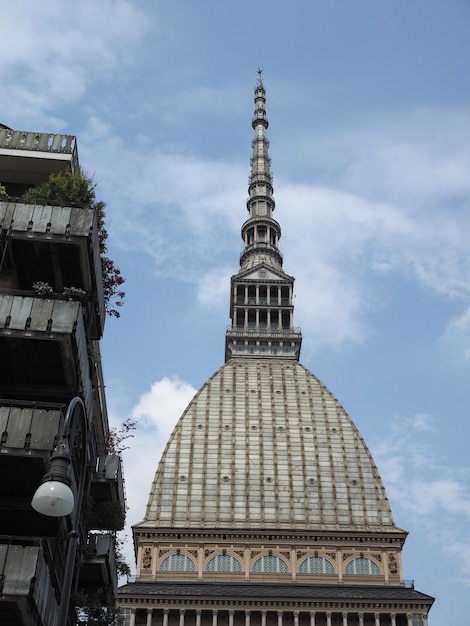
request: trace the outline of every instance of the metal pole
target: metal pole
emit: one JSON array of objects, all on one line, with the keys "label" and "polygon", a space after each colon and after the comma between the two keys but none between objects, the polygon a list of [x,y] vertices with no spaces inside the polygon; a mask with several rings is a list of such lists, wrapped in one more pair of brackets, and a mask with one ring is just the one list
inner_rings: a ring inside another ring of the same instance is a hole
[{"label": "metal pole", "polygon": [[[72,422],[76,414],[75,410],[78,404],[81,409],[80,413],[83,421],[83,439],[81,451],[81,463],[77,494],[73,515],[72,528],[69,534],[69,539],[65,571],[64,577],[58,618],[56,622],[57,626],[67,626],[70,600],[75,564],[75,560],[79,539],[79,525],[85,482],[87,435],[87,429],[86,410],[83,401],[77,396],[71,400],[66,412],[63,428],[64,437],[68,438],[72,423],[75,427],[75,422]],[[76,433],[74,428],[74,438]]]}]

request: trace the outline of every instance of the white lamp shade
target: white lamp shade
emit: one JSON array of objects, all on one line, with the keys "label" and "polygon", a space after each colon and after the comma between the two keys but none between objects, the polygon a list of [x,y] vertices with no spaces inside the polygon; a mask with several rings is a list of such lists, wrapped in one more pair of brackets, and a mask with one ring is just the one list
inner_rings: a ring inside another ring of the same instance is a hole
[{"label": "white lamp shade", "polygon": [[52,480],[41,484],[34,494],[31,504],[36,511],[44,515],[55,517],[61,517],[69,514],[73,511],[74,505],[74,498],[72,490],[65,483],[58,481]]}]

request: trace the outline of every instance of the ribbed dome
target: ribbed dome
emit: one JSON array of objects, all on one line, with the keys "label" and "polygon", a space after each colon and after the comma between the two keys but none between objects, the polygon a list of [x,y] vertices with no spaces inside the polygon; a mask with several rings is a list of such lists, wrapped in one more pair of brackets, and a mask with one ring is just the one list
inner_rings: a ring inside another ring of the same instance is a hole
[{"label": "ribbed dome", "polygon": [[387,498],[375,464],[359,432],[343,408],[326,387],[309,371],[295,360],[248,358],[231,359],[207,381],[193,399],[176,426],[165,449],[152,485],[145,520],[136,527],[166,528],[249,529],[396,531]]}]

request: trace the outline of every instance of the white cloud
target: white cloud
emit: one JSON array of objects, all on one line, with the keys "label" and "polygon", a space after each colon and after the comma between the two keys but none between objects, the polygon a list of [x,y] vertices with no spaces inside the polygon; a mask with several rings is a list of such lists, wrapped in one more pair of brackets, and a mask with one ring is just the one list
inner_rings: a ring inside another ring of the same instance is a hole
[{"label": "white cloud", "polygon": [[[2,107],[3,123],[12,126],[19,124],[22,129],[25,123],[42,125],[52,121],[51,111],[59,104],[75,102],[83,95],[92,81],[121,66],[129,63],[133,55],[132,46],[148,27],[143,15],[132,3],[125,0],[103,0],[98,3],[88,0],[77,3],[63,3],[52,0],[44,0],[40,3],[30,0],[18,0],[2,6],[2,36],[0,40],[0,74],[2,78]],[[54,128],[64,125],[58,120],[54,120]]]},{"label": "white cloud", "polygon": [[[150,390],[142,394],[137,403],[130,412],[131,418],[138,423],[132,437],[128,442],[130,447],[123,452],[128,516],[126,528],[127,538],[124,549],[125,558],[129,565],[134,567],[134,558],[130,527],[144,518],[152,477],[156,470],[165,446],[175,425],[197,390],[177,377],[166,377],[151,384]],[[119,416],[120,409],[115,401],[111,421],[115,426],[126,420]],[[116,396],[108,383],[108,395],[115,400]]]},{"label": "white cloud", "polygon": [[[392,504],[392,510],[399,511],[401,516],[417,529],[413,532],[424,532],[428,540],[435,545],[437,550],[451,557],[455,562],[456,577],[470,587],[470,568],[467,557],[470,551],[470,542],[468,538],[468,526],[470,519],[470,490],[465,478],[468,474],[469,468],[460,468],[442,462],[438,452],[440,435],[430,416],[419,414],[410,418],[395,418],[392,423],[389,435],[384,436],[372,446],[373,456],[378,466]],[[419,433],[419,441],[415,438]]]},{"label": "white cloud", "polygon": [[227,307],[228,301],[228,285],[230,285],[230,277],[234,272],[232,267],[228,266],[226,267],[217,267],[202,274],[197,278],[198,301],[200,305],[207,307],[215,307],[219,308],[223,302]]},{"label": "white cloud", "polygon": [[442,337],[443,342],[451,347],[455,351],[461,352],[466,360],[470,359],[470,306],[459,316],[450,320]]},{"label": "white cloud", "polygon": [[189,402],[197,391],[192,386],[176,377],[170,378],[166,377],[152,384],[150,391],[143,394],[140,398],[138,403],[132,411],[132,418],[136,420],[141,425],[145,427],[153,427],[157,429],[159,435],[166,441],[174,426]]},{"label": "white cloud", "polygon": [[414,431],[419,432],[435,433],[434,421],[432,417],[426,414],[418,414],[413,417],[411,424]]},{"label": "white cloud", "polygon": [[[348,342],[362,342],[367,335],[366,318],[371,309],[384,306],[381,293],[376,290],[377,280],[395,273],[413,280],[440,297],[452,298],[466,306],[470,299],[470,253],[465,235],[470,229],[470,216],[455,199],[455,187],[463,192],[470,183],[462,173],[470,162],[470,154],[462,146],[462,138],[455,135],[453,119],[447,122],[443,116],[438,139],[430,141],[423,132],[401,142],[398,156],[393,135],[353,135],[357,144],[346,144],[349,166],[324,186],[277,181],[275,191],[277,205],[276,216],[283,228],[282,245],[286,262],[285,269],[297,278],[297,321],[308,339],[307,350],[327,345],[337,348]],[[221,279],[213,281],[220,268],[232,267],[231,273],[237,272],[237,241],[240,226],[246,217],[244,186],[247,164],[189,156],[177,151],[140,144],[126,146],[95,118],[91,123],[100,129],[99,145],[85,144],[86,162],[100,173],[100,187],[112,208],[111,223],[113,241],[128,249],[137,246],[153,258],[157,272],[198,284],[198,301],[207,303],[222,290]],[[421,154],[415,165],[416,183],[414,194],[409,193],[408,171],[414,164],[409,151]],[[464,326],[465,318],[449,327],[449,334]],[[449,170],[452,174],[433,175],[436,170]],[[376,158],[383,174],[379,181]],[[353,178],[350,173],[355,163],[358,169]],[[330,150],[329,159],[341,158]],[[127,181],[139,179],[137,188]],[[437,120],[425,117],[429,124]],[[377,201],[378,194],[387,201]],[[444,146],[442,153],[435,146]],[[91,132],[86,141],[94,139]]]}]

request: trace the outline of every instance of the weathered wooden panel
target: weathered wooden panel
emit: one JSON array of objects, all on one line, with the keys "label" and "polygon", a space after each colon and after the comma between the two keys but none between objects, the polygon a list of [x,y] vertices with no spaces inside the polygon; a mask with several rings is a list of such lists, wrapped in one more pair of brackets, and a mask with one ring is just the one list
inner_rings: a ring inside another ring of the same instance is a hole
[{"label": "weathered wooden panel", "polygon": [[28,595],[32,580],[35,575],[38,558],[39,548],[36,546],[27,546],[9,545],[4,570],[4,577],[3,595]]},{"label": "weathered wooden panel", "polygon": [[51,222],[50,233],[64,235],[70,222],[70,217],[72,210],[70,207],[53,207],[51,217]]},{"label": "weathered wooden panel", "polygon": [[74,324],[79,316],[81,305],[79,302],[72,302],[60,300],[55,300],[52,312],[52,324],[51,328],[52,332],[63,333],[72,333],[74,328]]},{"label": "weathered wooden panel", "polygon": [[33,597],[37,607],[38,612],[42,619],[41,623],[47,626],[56,623],[57,618],[58,608],[54,588],[53,588],[49,571],[44,559],[42,551],[39,555],[33,592]]},{"label": "weathered wooden panel", "polygon": [[9,295],[5,295],[1,294],[0,297],[0,328],[5,327],[7,319],[10,315],[14,297]]},{"label": "weathered wooden panel", "polygon": [[25,446],[26,435],[30,432],[32,416],[32,408],[27,408],[11,407],[7,428],[8,435],[5,444],[7,447],[12,448],[23,449]]},{"label": "weathered wooden panel", "polygon": [[7,427],[9,416],[10,408],[8,407],[0,407],[0,435],[6,432],[7,431]]},{"label": "weathered wooden panel", "polygon": [[30,297],[15,297],[12,304],[11,313],[10,311],[11,318],[9,326],[12,329],[17,330],[21,330],[25,329],[27,321],[31,316],[31,312],[34,298]]},{"label": "weathered wooden panel", "polygon": [[105,477],[109,479],[116,479],[120,468],[120,459],[118,455],[112,454],[106,456],[105,463]]},{"label": "weathered wooden panel", "polygon": [[57,411],[38,409],[34,409],[32,419],[30,430],[31,436],[30,445],[30,449],[40,449],[38,450],[52,449],[55,438],[58,434],[61,417],[61,412]]},{"label": "weathered wooden panel", "polygon": [[8,550],[8,545],[2,544],[0,546],[0,577],[3,574]]},{"label": "weathered wooden panel", "polygon": [[35,298],[32,306],[31,315],[31,330],[38,331],[46,331],[48,323],[52,316],[53,305],[55,301],[53,300],[41,298]]},{"label": "weathered wooden panel", "polygon": [[35,409],[28,407],[8,407],[4,406],[0,408],[0,431],[4,438],[4,446],[10,448],[23,449],[28,439],[30,440],[29,445],[29,449],[44,450],[52,450],[57,435],[59,430],[61,419],[61,412],[57,410]]},{"label": "weathered wooden panel", "polygon": [[80,368],[80,376],[86,409],[89,416],[93,415],[93,391],[89,371],[89,366],[88,347],[85,328],[82,315],[77,321],[77,325],[75,331],[75,337],[77,348],[79,368]]},{"label": "weathered wooden panel", "polygon": [[50,206],[41,206],[35,205],[32,219],[34,232],[43,233],[47,232],[51,221],[52,207]]},{"label": "weathered wooden panel", "polygon": [[4,229],[9,229],[12,221],[16,203],[10,202],[0,202],[0,227]]},{"label": "weathered wooden panel", "polygon": [[31,222],[34,210],[34,204],[28,204],[18,203],[14,208],[14,212],[12,218],[12,230],[26,232]]},{"label": "weathered wooden panel", "polygon": [[76,236],[82,236],[86,237],[89,235],[94,223],[95,217],[95,211],[92,209],[78,208],[74,207],[71,211],[70,219],[71,235]]},{"label": "weathered wooden panel", "polygon": [[94,270],[96,279],[98,303],[98,308],[101,325],[101,333],[103,332],[106,315],[103,282],[103,275],[101,257],[99,250],[99,240],[97,231],[94,231],[92,238],[92,246],[93,252]]}]

